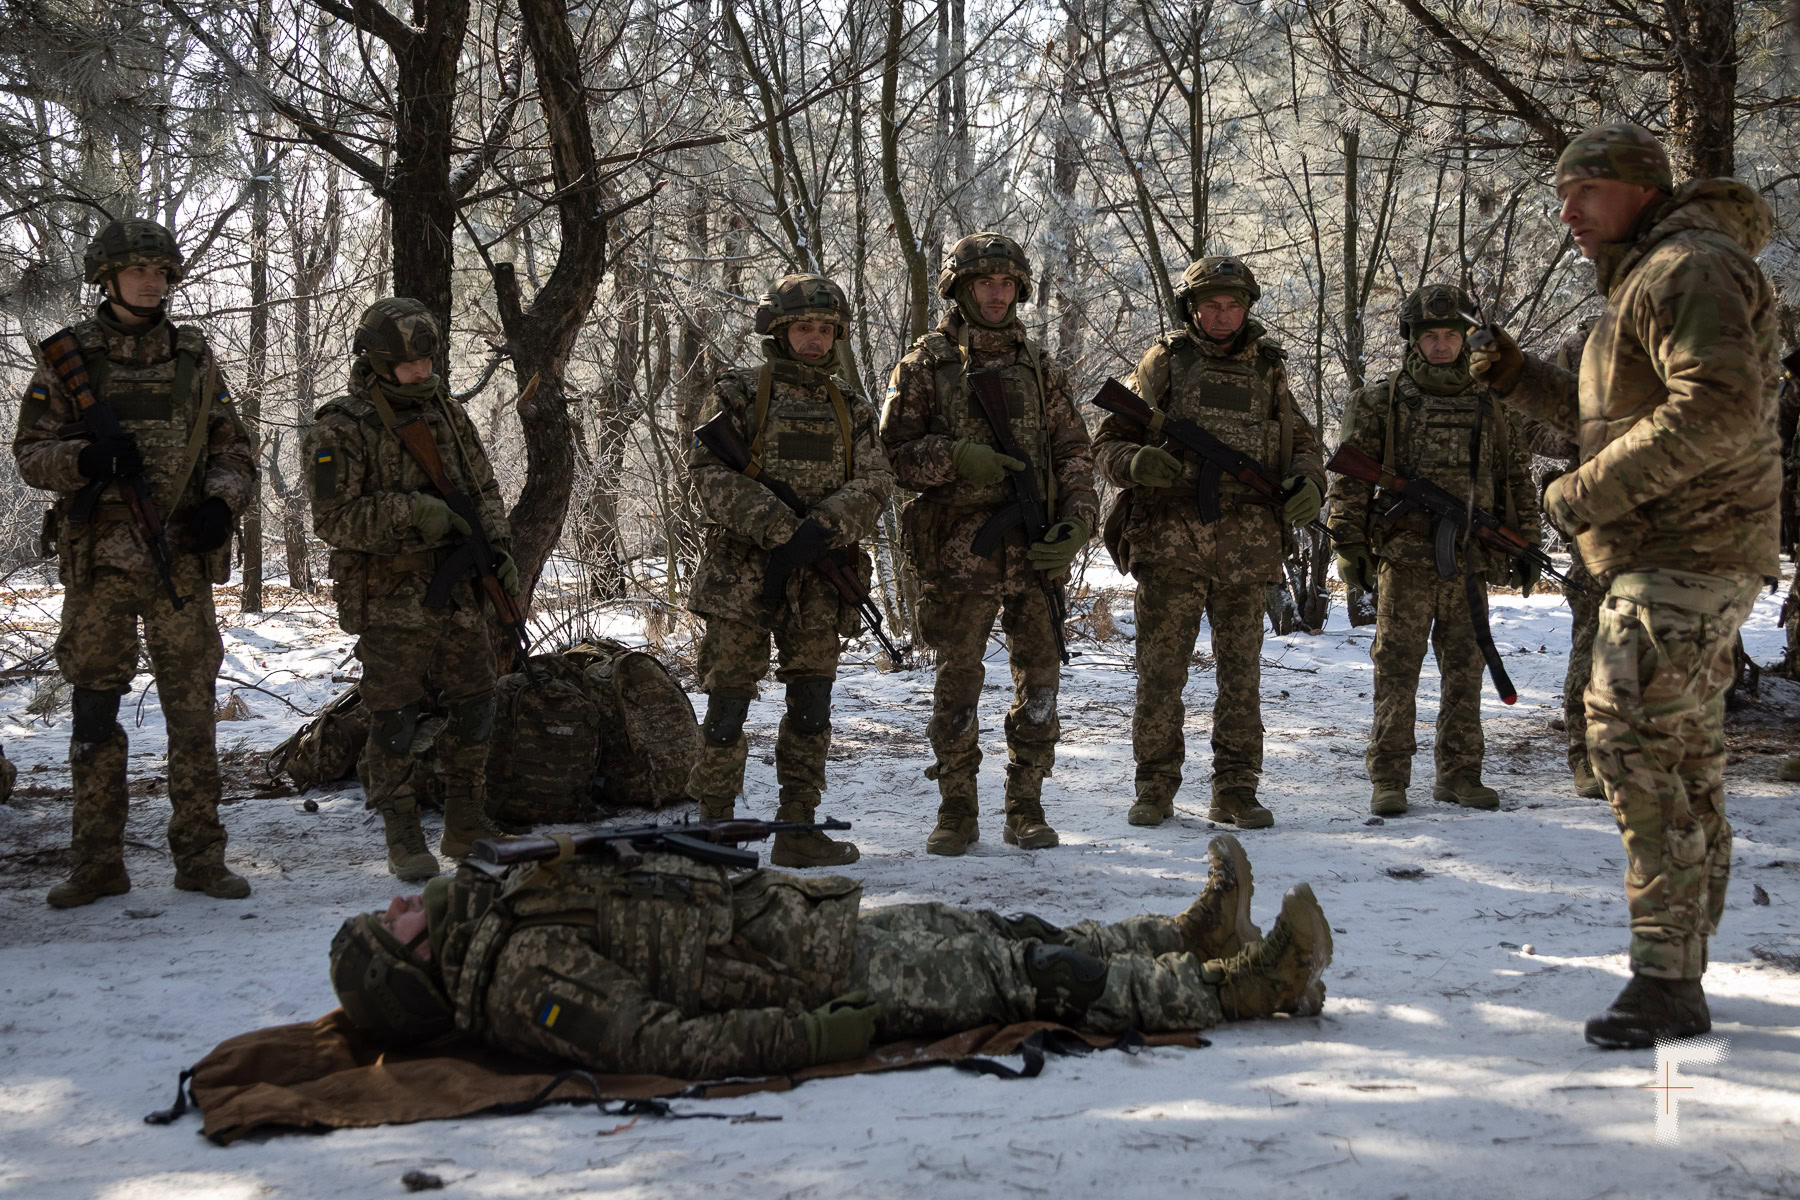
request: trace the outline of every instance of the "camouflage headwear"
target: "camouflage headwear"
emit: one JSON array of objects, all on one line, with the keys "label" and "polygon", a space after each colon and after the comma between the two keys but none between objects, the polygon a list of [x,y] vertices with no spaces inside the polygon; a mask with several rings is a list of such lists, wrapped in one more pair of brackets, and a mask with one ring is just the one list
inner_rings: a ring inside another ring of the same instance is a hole
[{"label": "camouflage headwear", "polygon": [[1424,330],[1436,328],[1453,328],[1466,334],[1472,324],[1464,314],[1475,314],[1476,305],[1472,297],[1461,288],[1446,284],[1426,284],[1407,297],[1400,310],[1399,326],[1403,339],[1410,345]]},{"label": "camouflage headwear", "polygon": [[1674,189],[1673,171],[1665,148],[1650,131],[1634,123],[1622,122],[1586,129],[1570,142],[1559,158],[1553,183],[1559,191],[1566,183],[1586,179],[1610,179],[1672,193]]},{"label": "camouflage headwear", "polygon": [[391,297],[374,302],[362,315],[354,340],[354,348],[367,356],[381,375],[391,376],[394,364],[436,357],[441,345],[441,332],[435,319],[423,303],[407,297]]},{"label": "camouflage headwear", "polygon": [[954,244],[944,260],[938,283],[938,294],[947,300],[955,296],[957,286],[964,280],[992,275],[1010,275],[1017,283],[1017,301],[1029,303],[1032,293],[1032,272],[1031,263],[1020,246],[1009,237],[995,232],[978,232],[964,237]]},{"label": "camouflage headwear", "polygon": [[125,267],[142,265],[166,267],[171,285],[178,282],[184,274],[184,262],[172,232],[158,223],[143,219],[114,220],[104,226],[89,243],[84,254],[84,270],[87,283],[100,284]]},{"label": "camouflage headwear", "polygon": [[760,297],[755,313],[754,323],[755,333],[766,335],[772,334],[793,321],[804,320],[834,322],[839,339],[847,336],[848,304],[844,293],[832,280],[818,274],[793,274],[782,277],[771,290]]},{"label": "camouflage headwear", "polygon": [[1250,267],[1240,259],[1232,256],[1208,256],[1190,264],[1183,273],[1173,289],[1177,305],[1185,318],[1191,320],[1194,303],[1210,295],[1228,293],[1239,295],[1247,308],[1254,305],[1260,297],[1261,290]]},{"label": "camouflage headwear", "polygon": [[418,960],[383,926],[378,914],[367,913],[347,919],[334,937],[330,952],[331,980],[336,995],[352,1023],[392,1046],[423,1041],[449,1031],[454,1026],[454,1010],[429,965]]}]

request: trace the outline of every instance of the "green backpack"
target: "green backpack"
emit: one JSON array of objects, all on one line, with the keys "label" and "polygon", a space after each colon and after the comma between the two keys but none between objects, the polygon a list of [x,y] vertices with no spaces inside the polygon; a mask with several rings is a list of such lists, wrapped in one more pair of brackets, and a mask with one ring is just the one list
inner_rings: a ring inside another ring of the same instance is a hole
[{"label": "green backpack", "polygon": [[594,817],[600,782],[597,777],[602,711],[585,689],[585,658],[569,654],[532,655],[529,672],[516,672],[502,677],[496,684],[496,712],[486,771],[490,810],[500,822],[536,825],[584,822]]}]

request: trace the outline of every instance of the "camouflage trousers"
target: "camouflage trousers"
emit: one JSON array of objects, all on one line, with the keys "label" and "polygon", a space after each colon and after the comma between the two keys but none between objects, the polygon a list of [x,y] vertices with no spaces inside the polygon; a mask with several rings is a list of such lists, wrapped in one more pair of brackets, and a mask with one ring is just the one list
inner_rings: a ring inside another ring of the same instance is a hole
[{"label": "camouflage trousers", "polygon": [[1060,729],[1057,708],[1060,669],[1046,596],[1035,586],[996,595],[929,590],[919,606],[918,635],[938,657],[933,706],[926,732],[936,760],[926,774],[937,781],[943,803],[975,811],[980,760],[978,703],[985,674],[986,647],[995,617],[1000,616],[1014,687],[1014,699],[1003,724],[1010,757],[1006,770],[1006,797],[1037,804],[1043,778],[1052,772]]},{"label": "camouflage trousers", "polygon": [[1752,608],[1760,581],[1663,569],[1623,574],[1613,580],[1602,604],[1595,641],[1593,674],[1586,693],[1588,752],[1620,828],[1627,859],[1625,886],[1631,929],[1632,970],[1665,979],[1698,979],[1707,965],[1706,943],[1722,915],[1731,866],[1732,830],[1726,817],[1722,777],[1726,758],[1722,730],[1725,693],[1733,677],[1735,638]]},{"label": "camouflage trousers", "polygon": [[[795,718],[792,705],[799,695],[793,687],[803,680],[835,681],[840,648],[836,594],[814,596],[823,589],[806,589],[799,612],[784,604],[772,629],[720,616],[708,616],[699,652],[699,675],[711,707],[712,697],[745,702],[756,695],[757,685],[769,672],[772,640],[776,664],[775,678],[789,688],[790,706],[778,726],[775,755],[780,804],[815,810],[826,785],[825,771],[831,738],[831,727],[808,733]],[[704,737],[688,778],[687,795],[719,809],[730,805],[743,790],[748,740],[741,729],[732,745],[721,746]]]},{"label": "camouflage trousers", "polygon": [[1108,926],[1086,921],[1059,933],[1032,918],[1008,918],[991,911],[971,911],[932,901],[863,910],[858,922],[852,988],[863,988],[883,1008],[876,1041],[947,1034],[992,1023],[1004,1024],[1035,1019],[1038,998],[1024,966],[1028,952],[1040,940],[1058,941],[1107,961],[1105,989],[1080,1022],[1080,1027],[1101,1033],[1186,1031],[1210,1028],[1223,1020],[1217,992],[1203,980],[1200,959],[1188,952],[1170,919],[1146,915]]},{"label": "camouflage trousers", "polygon": [[1138,800],[1170,801],[1181,785],[1185,748],[1183,692],[1203,616],[1211,620],[1216,687],[1212,727],[1212,784],[1214,790],[1255,786],[1262,769],[1264,729],[1260,709],[1260,655],[1263,642],[1265,583],[1255,582],[1232,585],[1217,584],[1196,573],[1164,565],[1139,566],[1135,599],[1137,688],[1132,730]]},{"label": "camouflage trousers", "polygon": [[[172,812],[168,827],[169,845],[178,866],[196,867],[223,863],[227,835],[218,817],[221,783],[215,743],[215,683],[223,654],[212,601],[211,585],[200,556],[182,554],[175,558],[174,579],[178,592],[190,597],[178,613],[155,573],[96,567],[88,584],[66,590],[55,656],[63,677],[76,688],[126,695],[137,670],[139,621],[166,723],[168,788]],[[102,741],[71,741],[70,756],[74,803],[71,851],[76,863],[120,863],[128,806],[126,782],[128,739],[117,721]]]},{"label": "camouflage trousers", "polygon": [[1366,759],[1368,778],[1373,785],[1406,788],[1411,783],[1411,760],[1416,750],[1417,689],[1427,646],[1434,652],[1440,675],[1440,695],[1436,724],[1436,776],[1443,780],[1459,774],[1479,776],[1485,745],[1480,719],[1483,660],[1475,639],[1463,578],[1441,580],[1433,567],[1382,560],[1378,571],[1377,632],[1371,653],[1375,676],[1373,721]]},{"label": "camouflage trousers", "polygon": [[1565,679],[1564,708],[1569,760],[1572,767],[1587,758],[1585,693],[1591,675],[1595,636],[1603,594],[1576,553],[1569,574],[1571,579],[1587,588],[1585,592],[1565,587],[1564,594],[1571,611],[1571,647]]},{"label": "camouflage trousers", "polygon": [[439,612],[410,607],[384,613],[371,603],[370,622],[357,641],[355,653],[363,668],[359,691],[371,718],[371,731],[356,764],[369,808],[385,812],[417,812],[423,788],[416,776],[422,765],[409,744],[396,754],[381,735],[385,721],[405,723],[398,715],[410,710],[412,721],[427,698],[451,712],[449,727],[436,745],[436,764],[447,794],[484,795],[489,733],[470,717],[458,717],[463,705],[493,696],[496,680],[495,658],[487,618],[481,609],[458,608]]}]

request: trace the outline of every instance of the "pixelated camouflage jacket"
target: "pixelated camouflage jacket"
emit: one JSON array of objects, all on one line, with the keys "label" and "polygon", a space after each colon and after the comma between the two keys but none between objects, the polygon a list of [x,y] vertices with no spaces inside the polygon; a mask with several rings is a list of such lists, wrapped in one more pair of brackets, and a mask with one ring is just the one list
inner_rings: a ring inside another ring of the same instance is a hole
[{"label": "pixelated camouflage jacket", "polygon": [[506,1050],[538,1058],[569,1060],[603,1071],[711,1079],[807,1066],[810,1054],[802,1016],[851,987],[861,886],[850,878],[756,870],[730,877],[721,867],[666,853],[648,852],[639,866],[624,870],[612,858],[579,858],[557,866],[520,865],[495,878],[468,866],[430,886],[425,896],[433,955],[460,1028]]},{"label": "pixelated camouflage jacket", "polygon": [[[204,498],[220,498],[236,516],[247,506],[257,471],[251,438],[238,420],[227,382],[200,329],[163,320],[143,330],[127,330],[101,314],[72,326],[101,400],[133,391],[117,415],[140,446],[157,509],[167,527],[177,521]],[[124,571],[150,571],[148,552],[114,484],[104,488],[91,525],[77,530],[67,518],[67,501],[89,483],[78,468],[79,453],[91,441],[84,433],[65,437],[62,427],[79,419],[78,409],[47,365],[40,361],[22,398],[19,421],[12,448],[21,478],[30,486],[58,493],[56,539],[65,570],[78,550],[86,567],[101,566]],[[208,397],[206,442],[181,496],[172,495],[202,399]],[[171,395],[178,348],[194,354],[194,385],[187,397]],[[223,582],[230,555],[224,547],[209,564],[214,582]]]},{"label": "pixelated camouflage jacket", "polygon": [[1753,257],[1771,238],[1773,213],[1752,189],[1733,179],[1694,180],[1645,213],[1634,240],[1603,246],[1595,267],[1608,307],[1590,335],[1577,376],[1528,353],[1523,374],[1505,400],[1577,441],[1583,464],[1562,482],[1569,508],[1584,525],[1576,536],[1588,568],[1601,581],[1623,570],[1669,568],[1728,575],[1778,576],[1780,454],[1776,417],[1778,335],[1775,291]]},{"label": "pixelated camouflage jacket", "polygon": [[[771,388],[759,449],[760,475],[789,483],[808,506],[808,516],[831,528],[838,556],[866,586],[873,565],[859,543],[870,536],[894,484],[894,474],[876,434],[877,417],[872,404],[837,380],[847,411],[852,436],[846,457],[840,423],[826,385],[827,373],[790,360],[770,362]],[[761,625],[772,619],[774,609],[761,600],[770,551],[790,539],[802,520],[764,484],[725,465],[696,441],[687,463],[700,506],[708,522],[704,547],[689,590],[689,610]],[[756,442],[755,399],[762,367],[736,369],[719,377],[699,423],[726,412],[747,444]],[[830,589],[815,571],[796,572],[789,578],[789,601],[798,599],[797,589]]]},{"label": "pixelated camouflage jacket", "polygon": [[[951,308],[934,332],[918,339],[893,370],[881,418],[880,435],[901,487],[920,493],[905,509],[903,535],[909,556],[926,590],[1001,592],[1037,588],[1021,531],[1010,532],[992,559],[977,557],[969,545],[990,516],[1009,502],[1007,498],[965,504],[954,497],[968,490],[952,464],[952,451],[959,434],[993,446],[994,435],[968,413],[953,413],[951,405],[973,406],[965,383],[951,394],[947,382],[962,372],[960,342],[966,326],[960,313]],[[1038,469],[1047,495],[1054,495],[1052,521],[1079,519],[1094,533],[1099,527],[1090,438],[1073,396],[1067,368],[1053,356],[1036,349],[1044,390],[1039,410],[1014,423],[1015,437]],[[1016,322],[1001,330],[967,327],[970,370],[999,370],[1025,376],[1034,350],[1022,325]]]},{"label": "pixelated camouflage jacket", "polygon": [[[1125,555],[1124,570],[1150,564],[1176,566],[1224,584],[1279,581],[1281,560],[1293,547],[1293,532],[1277,508],[1250,487],[1229,476],[1220,481],[1221,518],[1211,526],[1201,523],[1197,488],[1200,466],[1198,457],[1171,442],[1163,446],[1184,459],[1182,473],[1170,489],[1135,486],[1130,477],[1131,459],[1146,442],[1143,426],[1111,414],[1100,424],[1093,447],[1100,476],[1121,489],[1107,518],[1110,546],[1115,523]],[[1183,330],[1159,339],[1143,356],[1129,382],[1131,389],[1168,415],[1189,419],[1284,479],[1300,474],[1325,491],[1323,461],[1313,428],[1292,400],[1283,351],[1262,337],[1262,325],[1250,321],[1242,341],[1225,346]],[[1196,384],[1182,397],[1171,394],[1172,359],[1185,351],[1260,376],[1253,393],[1268,397],[1261,413],[1237,413],[1204,406]],[[1286,442],[1280,436],[1284,411],[1288,420]]]},{"label": "pixelated camouflage jacket", "polygon": [[[1474,386],[1454,396],[1436,396],[1417,386],[1405,369],[1355,390],[1346,406],[1343,440],[1380,462],[1386,453],[1390,407],[1396,417],[1392,468],[1414,471],[1460,498],[1469,492],[1469,430],[1477,410],[1482,418],[1482,458],[1475,476],[1473,502],[1506,522],[1534,546],[1542,542],[1539,497],[1530,473],[1530,441],[1520,419],[1495,402],[1487,388]],[[1376,501],[1372,486],[1342,475],[1332,476],[1328,524],[1344,543],[1366,543],[1375,556],[1411,566],[1434,566],[1433,523],[1428,514],[1417,510],[1396,518],[1386,516],[1397,500],[1387,495]],[[1510,568],[1508,557],[1499,551],[1484,551],[1477,567],[1503,583]],[[1463,568],[1463,547],[1458,544],[1456,568]]]},{"label": "pixelated camouflage jacket", "polygon": [[[369,395],[375,372],[361,355],[350,366],[346,394],[321,406],[303,439],[302,461],[312,501],[314,531],[330,548],[330,574],[337,586],[341,623],[352,633],[357,619],[348,610],[367,604],[394,620],[421,614],[424,591],[451,543],[429,548],[413,524],[413,493],[438,494],[424,472],[384,424]],[[510,534],[501,494],[477,431],[462,405],[449,398],[419,400],[389,396],[397,421],[419,418],[428,426],[451,484],[475,498],[486,535],[496,549],[505,549]],[[455,604],[465,608],[479,603],[471,575],[456,583],[451,595]]]}]

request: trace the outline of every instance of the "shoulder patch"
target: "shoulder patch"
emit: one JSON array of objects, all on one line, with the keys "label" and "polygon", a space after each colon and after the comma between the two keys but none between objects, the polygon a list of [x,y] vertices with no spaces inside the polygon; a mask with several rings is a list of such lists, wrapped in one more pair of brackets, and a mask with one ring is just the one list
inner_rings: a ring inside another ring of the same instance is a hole
[{"label": "shoulder patch", "polygon": [[217,402],[228,406],[234,404],[234,399],[230,393],[228,388],[222,385],[218,390],[216,397]]},{"label": "shoulder patch", "polygon": [[321,446],[313,451],[312,490],[315,498],[328,498],[335,494],[338,469],[336,446]]},{"label": "shoulder patch", "polygon": [[47,389],[41,384],[33,384],[28,388],[21,401],[20,427],[24,428],[35,424],[48,413],[50,407]]}]

